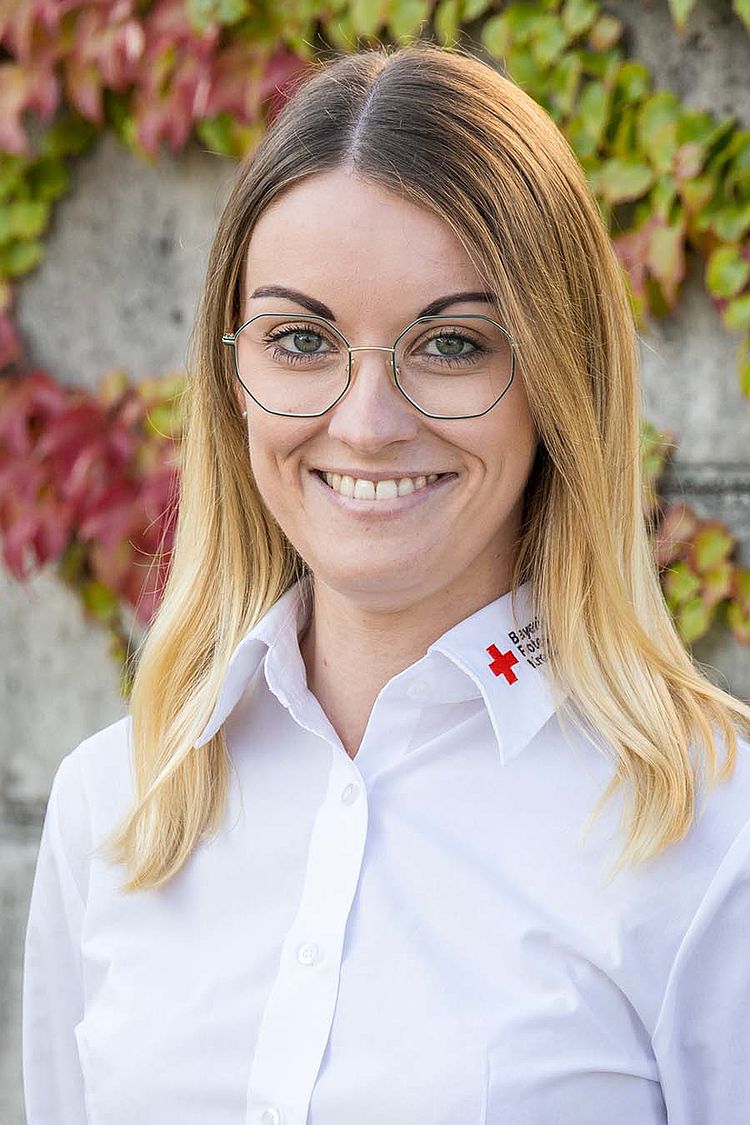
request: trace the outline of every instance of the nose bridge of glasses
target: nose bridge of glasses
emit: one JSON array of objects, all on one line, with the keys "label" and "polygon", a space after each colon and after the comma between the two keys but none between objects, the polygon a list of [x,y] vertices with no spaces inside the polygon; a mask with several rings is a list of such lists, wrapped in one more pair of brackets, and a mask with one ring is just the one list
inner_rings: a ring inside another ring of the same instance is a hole
[{"label": "nose bridge of glasses", "polygon": [[375,345],[366,345],[364,346],[349,346],[349,350],[353,352],[355,351],[368,350],[378,350],[390,352],[394,352],[395,348]]},{"label": "nose bridge of glasses", "polygon": [[[392,374],[392,369],[395,358],[395,346],[388,347],[380,345],[372,345],[352,346],[348,345],[348,350],[350,354],[350,361],[352,364],[352,369],[354,372],[355,366],[354,360],[351,353],[370,350],[377,350],[385,353],[389,353],[390,357],[390,369]],[[359,362],[356,366],[359,367]]]}]

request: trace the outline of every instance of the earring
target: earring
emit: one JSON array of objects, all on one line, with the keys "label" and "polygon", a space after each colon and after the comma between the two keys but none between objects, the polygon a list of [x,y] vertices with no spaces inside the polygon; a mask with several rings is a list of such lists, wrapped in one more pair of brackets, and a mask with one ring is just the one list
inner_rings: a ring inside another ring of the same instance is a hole
[{"label": "earring", "polygon": [[247,410],[246,410],[242,412],[242,417],[246,417],[247,415]]}]

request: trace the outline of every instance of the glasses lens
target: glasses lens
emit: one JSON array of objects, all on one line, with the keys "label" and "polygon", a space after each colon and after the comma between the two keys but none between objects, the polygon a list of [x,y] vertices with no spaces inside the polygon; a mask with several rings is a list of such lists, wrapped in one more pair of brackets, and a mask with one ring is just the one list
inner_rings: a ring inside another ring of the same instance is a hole
[{"label": "glasses lens", "polygon": [[[416,406],[428,414],[450,417],[466,417],[481,414],[495,404],[509,386],[513,375],[513,351],[509,336],[495,323],[482,316],[424,317],[400,336],[395,345],[395,358],[400,388]],[[344,392],[348,381],[349,355],[346,342],[329,321],[313,315],[292,318],[287,314],[259,314],[236,336],[236,353],[239,378],[254,399],[269,411],[292,415],[316,415],[330,408]]]},{"label": "glasses lens", "polygon": [[292,318],[287,314],[269,314],[259,315],[241,330],[236,340],[237,363],[239,378],[251,395],[267,410],[292,415],[317,414],[329,408],[343,392],[347,384],[349,355],[345,341],[327,320],[313,316]]},{"label": "glasses lens", "polygon": [[478,316],[436,316],[422,319],[406,331],[396,343],[395,356],[399,384],[408,397],[426,413],[454,417],[478,415],[489,409],[510,386],[513,370],[513,351],[509,336],[498,326],[489,320]]}]

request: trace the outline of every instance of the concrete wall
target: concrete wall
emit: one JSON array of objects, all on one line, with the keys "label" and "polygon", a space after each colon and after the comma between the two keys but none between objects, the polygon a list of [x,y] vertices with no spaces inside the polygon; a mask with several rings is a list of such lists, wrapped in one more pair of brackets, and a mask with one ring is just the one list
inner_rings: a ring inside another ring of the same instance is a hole
[{"label": "concrete wall", "polygon": [[[34,360],[70,383],[93,386],[106,369],[124,364],[136,378],[181,366],[211,235],[233,171],[231,163],[194,149],[180,160],[153,167],[138,161],[109,136],[76,164],[72,193],[59,206],[43,265],[19,287],[19,317]],[[0,1122],[17,1125],[23,1121],[20,1075],[20,991],[23,937],[42,816],[55,766],[80,740],[125,713],[102,633],[83,619],[77,600],[46,574],[21,587],[0,570],[0,887]],[[673,428],[680,441],[676,470],[670,475],[668,495],[685,497],[701,514],[722,518],[741,540],[741,561],[750,566],[750,416],[738,389],[735,359],[737,340],[725,332],[702,289],[699,263],[692,269],[677,316],[651,324],[642,339],[644,411],[657,424]],[[729,1],[699,0],[683,42],[671,26],[664,0],[648,5],[621,0],[608,6],[625,20],[634,52],[651,66],[659,86],[675,89],[690,105],[731,113],[750,126],[750,39],[732,15]],[[696,647],[696,656],[726,688],[750,699],[750,651],[715,633]]]}]

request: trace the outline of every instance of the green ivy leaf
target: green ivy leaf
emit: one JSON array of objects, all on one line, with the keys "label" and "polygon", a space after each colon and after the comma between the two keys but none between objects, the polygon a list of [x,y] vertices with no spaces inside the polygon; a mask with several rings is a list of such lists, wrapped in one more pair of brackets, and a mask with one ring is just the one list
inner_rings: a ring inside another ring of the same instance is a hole
[{"label": "green ivy leaf", "polygon": [[586,86],[582,92],[578,102],[577,115],[580,119],[585,131],[597,145],[601,139],[608,120],[610,101],[610,94],[601,82],[591,81]]},{"label": "green ivy leaf", "polygon": [[641,64],[634,61],[627,61],[621,65],[618,72],[616,86],[618,92],[625,101],[632,103],[640,102],[650,90],[650,79],[647,69]]},{"label": "green ivy leaf", "polygon": [[746,130],[739,130],[734,133],[731,146],[731,157],[725,169],[725,193],[728,197],[735,193],[737,188],[746,183],[750,172],[750,132]]},{"label": "green ivy leaf", "polygon": [[708,259],[705,273],[707,286],[712,294],[717,297],[733,297],[744,287],[750,277],[750,263],[743,258],[736,246],[721,246],[712,252]]},{"label": "green ivy leaf", "polygon": [[665,172],[671,170],[678,145],[677,130],[681,108],[677,96],[667,91],[660,91],[648,98],[641,107],[638,119],[638,132],[640,147],[658,172]]},{"label": "green ivy leaf", "polygon": [[633,107],[625,106],[621,111],[620,117],[615,129],[610,146],[610,155],[616,157],[627,159],[633,152],[636,146],[635,137],[635,116]]},{"label": "green ivy leaf", "polygon": [[713,216],[711,226],[721,240],[725,242],[739,242],[750,227],[750,202],[742,204],[731,204],[716,211]]},{"label": "green ivy leaf", "polygon": [[40,144],[40,155],[55,158],[78,155],[87,149],[97,134],[97,127],[87,120],[75,114],[66,113],[51,126],[44,135]]},{"label": "green ivy leaf", "polygon": [[342,51],[351,52],[355,50],[357,45],[357,36],[350,17],[350,12],[346,10],[326,24],[326,30],[327,36],[332,46]]},{"label": "green ivy leaf", "polygon": [[196,123],[196,134],[210,152],[229,156],[233,154],[233,119],[229,113],[221,113],[212,117],[204,119]]},{"label": "green ivy leaf", "polygon": [[737,134],[734,120],[730,118],[717,125],[706,144],[708,152],[707,159],[707,166],[716,173],[724,169],[725,165],[731,162],[737,153]]},{"label": "green ivy leaf", "polygon": [[733,596],[750,616],[750,569],[740,567],[736,567],[734,572],[733,581]]},{"label": "green ivy leaf", "polygon": [[624,160],[615,158],[603,163],[598,182],[599,189],[604,198],[610,203],[619,203],[636,199],[643,195],[653,183],[653,171],[645,164],[635,159]]},{"label": "green ivy leaf", "polygon": [[458,43],[460,34],[461,14],[461,0],[439,0],[434,16],[434,27],[438,41],[442,46],[453,47]]},{"label": "green ivy leaf", "polygon": [[22,241],[33,239],[42,233],[47,225],[49,218],[50,205],[46,201],[34,200],[10,202],[0,212],[0,243],[5,244],[15,239]]},{"label": "green ivy leaf", "polygon": [[194,28],[199,31],[204,31],[213,24],[230,25],[238,22],[251,13],[252,7],[248,0],[187,0],[186,8],[188,16]]},{"label": "green ivy leaf", "polygon": [[551,13],[539,17],[535,33],[531,41],[531,49],[535,59],[542,67],[548,67],[559,58],[568,42],[568,36],[559,18]]},{"label": "green ivy leaf", "polygon": [[691,644],[706,634],[710,627],[714,614],[714,607],[706,604],[703,598],[695,597],[680,608],[677,614],[676,624],[683,640],[686,644]]},{"label": "green ivy leaf", "polygon": [[[482,16],[487,10],[491,6],[492,0],[464,0],[462,14],[462,22],[466,24],[472,22]],[[399,7],[403,6],[403,0],[399,0]]]},{"label": "green ivy leaf", "polygon": [[87,564],[87,546],[80,540],[72,538],[58,561],[57,572],[62,580],[70,585],[78,586],[83,580]]},{"label": "green ivy leaf", "polygon": [[738,368],[741,391],[745,396],[750,397],[750,336],[745,336],[740,341],[737,351],[737,356]]},{"label": "green ivy leaf", "polygon": [[712,115],[704,111],[685,111],[681,116],[678,125],[678,140],[680,144],[699,144],[705,150],[711,143],[717,127],[717,122]]},{"label": "green ivy leaf", "polygon": [[22,191],[29,165],[27,160],[14,154],[0,152],[0,200],[10,198]]},{"label": "green ivy leaf", "polygon": [[734,567],[732,561],[724,560],[703,573],[703,594],[708,603],[714,605],[727,598],[731,592]]},{"label": "green ivy leaf", "polygon": [[718,187],[716,176],[711,173],[706,173],[691,180],[682,181],[680,185],[680,193],[687,209],[691,212],[701,212],[713,199]]},{"label": "green ivy leaf", "polygon": [[[351,0],[349,8],[352,25],[356,33],[363,38],[373,38],[386,22],[387,14],[387,0]],[[449,0],[450,3],[456,0]]]},{"label": "green ivy leaf", "polygon": [[579,36],[590,29],[599,13],[598,4],[593,0],[565,0],[561,13],[563,24],[570,37]]},{"label": "green ivy leaf", "polygon": [[722,319],[725,326],[731,331],[746,330],[750,329],[750,294],[744,294],[729,301],[723,310],[722,315]]},{"label": "green ivy leaf", "polygon": [[727,603],[726,610],[726,616],[727,622],[733,634],[741,643],[750,645],[750,612],[737,601],[733,600]]},{"label": "green ivy leaf", "polygon": [[37,199],[51,202],[56,200],[66,193],[70,185],[70,176],[66,167],[62,160],[53,158],[45,158],[30,167],[27,178],[27,183],[32,196]]},{"label": "green ivy leaf", "polygon": [[605,52],[594,52],[584,47],[580,47],[585,70],[592,77],[599,79],[609,89],[613,88],[620,70],[622,60],[619,50],[612,50]]},{"label": "green ivy leaf", "polygon": [[92,579],[82,583],[79,588],[84,606],[96,619],[102,622],[108,622],[115,619],[119,616],[119,600],[116,594],[108,587],[98,580]]},{"label": "green ivy leaf", "polygon": [[551,104],[562,114],[567,117],[573,110],[582,72],[582,64],[580,54],[575,51],[568,51],[560,58],[551,73],[550,78]]},{"label": "green ivy leaf", "polygon": [[654,184],[651,194],[651,200],[655,214],[669,224],[670,217],[673,205],[677,196],[677,186],[674,179],[671,175],[662,175]]},{"label": "green ivy leaf", "polygon": [[546,76],[546,72],[536,61],[529,47],[524,45],[518,46],[514,44],[507,53],[505,61],[508,71],[515,81],[528,93],[538,101],[543,102]]},{"label": "green ivy leaf", "polygon": [[717,522],[710,522],[699,529],[694,537],[692,547],[692,560],[694,565],[699,572],[704,572],[712,569],[727,558],[735,545],[735,540],[723,525]]},{"label": "green ivy leaf", "polygon": [[512,39],[507,13],[504,12],[487,20],[483,25],[480,36],[482,44],[489,54],[494,58],[504,58],[508,52]]},{"label": "green ivy leaf", "polygon": [[540,17],[539,4],[515,4],[506,9],[506,13],[510,35],[513,41],[517,43],[528,43],[535,34],[537,24]]},{"label": "green ivy leaf", "polygon": [[734,11],[742,21],[747,29],[750,30],[750,0],[733,0],[732,6]]},{"label": "green ivy leaf", "polygon": [[40,242],[36,241],[13,242],[6,246],[0,248],[0,277],[11,277],[20,276],[29,272],[40,262],[43,256],[43,248]]},{"label": "green ivy leaf", "polygon": [[693,572],[685,561],[679,560],[665,572],[663,580],[664,588],[668,601],[673,609],[682,605],[697,594],[701,585],[699,576]]},{"label": "green ivy leaf", "polygon": [[672,17],[677,27],[681,29],[683,28],[691,12],[695,5],[696,0],[668,0]]},{"label": "green ivy leaf", "polygon": [[394,5],[389,16],[388,24],[392,37],[397,41],[403,41],[412,39],[420,34],[424,25],[429,22],[432,6],[431,0],[399,0],[398,4]]},{"label": "green ivy leaf", "polygon": [[647,259],[647,264],[652,273],[661,283],[666,299],[673,303],[676,299],[677,287],[685,276],[685,256],[684,251],[685,229],[684,222],[678,222],[672,225],[661,223],[655,225],[650,238]]}]

